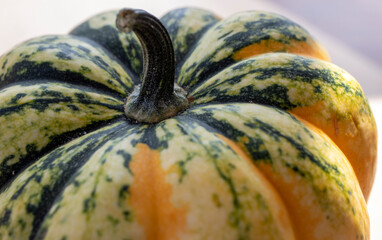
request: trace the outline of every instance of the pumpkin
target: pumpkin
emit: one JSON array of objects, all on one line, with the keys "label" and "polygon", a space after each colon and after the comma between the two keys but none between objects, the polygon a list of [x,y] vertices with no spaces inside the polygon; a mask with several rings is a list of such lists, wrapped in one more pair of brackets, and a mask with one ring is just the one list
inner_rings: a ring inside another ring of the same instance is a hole
[{"label": "pumpkin", "polygon": [[194,8],[183,8],[171,11],[159,20],[145,11],[128,9],[105,12],[91,18],[78,26],[68,35],[53,35],[34,38],[19,45],[0,57],[0,239],[302,239],[369,239],[369,222],[366,203],[374,178],[376,159],[376,125],[366,97],[356,80],[344,70],[329,62],[328,54],[307,31],[297,24],[277,14],[257,11],[241,12],[222,20],[210,11]]}]

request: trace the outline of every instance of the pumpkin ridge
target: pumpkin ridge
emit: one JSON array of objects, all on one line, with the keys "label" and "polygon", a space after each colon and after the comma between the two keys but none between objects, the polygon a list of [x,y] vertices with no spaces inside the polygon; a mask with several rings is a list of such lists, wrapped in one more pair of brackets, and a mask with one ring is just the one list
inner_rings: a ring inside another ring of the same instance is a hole
[{"label": "pumpkin ridge", "polygon": [[[301,82],[313,85],[313,80],[320,80],[321,85],[328,84],[334,89],[339,88],[352,94],[353,90],[355,95],[364,97],[360,90],[349,86],[344,83],[335,80],[335,76],[330,73],[329,69],[311,69],[308,65],[314,65],[318,60],[293,55],[285,53],[267,53],[269,54],[244,59],[231,65],[202,82],[197,88],[193,88],[193,92],[188,93],[196,99],[214,95],[218,100],[213,101],[222,103],[227,102],[256,102],[257,98],[252,95],[271,95],[269,94],[255,94],[256,91],[260,92],[265,90],[261,80],[270,80],[276,76],[291,82]],[[247,80],[246,86],[248,89],[241,87],[240,91],[234,95],[227,93],[227,86],[223,91],[218,88],[228,84],[233,87]],[[289,62],[279,66],[257,66],[257,64],[262,64],[268,60],[276,57],[276,56]],[[279,108],[288,109],[297,107],[297,104],[285,103],[287,107],[279,106]],[[278,106],[272,103],[272,99],[263,102],[269,105]],[[317,94],[321,91],[317,85],[314,93]],[[253,76],[254,81],[250,82],[248,76]],[[287,102],[289,97],[286,91],[285,102]],[[224,97],[229,99],[223,101],[218,99]],[[283,86],[275,80],[276,86]],[[255,82],[260,86],[255,90]],[[289,90],[290,86],[286,86],[285,90]],[[248,90],[248,94],[244,94],[244,90]],[[276,93],[281,94],[281,91],[273,91]],[[243,97],[242,101],[239,97]]]},{"label": "pumpkin ridge", "polygon": [[[122,226],[135,221],[135,217],[131,210],[129,199],[132,174],[129,165],[132,159],[132,153],[134,148],[132,142],[141,132],[141,126],[137,125],[129,125],[124,120],[113,126],[106,127],[114,132],[110,134],[103,129],[98,130],[98,138],[102,138],[102,143],[98,145],[88,159],[65,184],[65,188],[56,199],[37,234],[38,239],[60,239],[68,233],[72,238],[91,239],[95,232],[98,236],[102,236],[103,226],[112,227]],[[65,224],[74,220],[81,227],[73,229]],[[94,224],[94,219],[98,219],[103,216],[104,224],[100,225]],[[82,146],[80,144],[75,144],[69,147],[75,149]],[[117,166],[118,170],[109,171],[111,166]],[[76,199],[75,204],[73,204],[72,198]],[[120,174],[113,175],[117,171]],[[107,208],[109,211],[102,211]]]},{"label": "pumpkin ridge", "polygon": [[[306,157],[313,163],[326,173],[332,173],[335,175],[339,175],[340,173],[338,169],[335,165],[332,165],[322,159],[318,158],[308,151],[304,145],[295,141],[292,137],[284,135],[270,124],[254,118],[251,123],[245,123],[245,126],[258,129],[264,133],[269,135],[277,141],[281,138],[284,139],[297,149],[302,157]],[[231,127],[227,127],[231,125],[228,122],[224,124],[220,121],[214,118],[211,112],[207,112],[204,114],[195,115],[191,112],[196,111],[204,108],[210,111],[215,107],[224,111],[230,111],[230,105],[208,104],[200,107],[201,108],[196,107],[190,110],[191,113],[186,114],[188,118],[192,118],[194,122],[202,123],[210,131],[223,136],[235,142],[238,142],[240,137],[245,135],[244,132],[238,131]],[[287,112],[283,112],[282,110],[275,110],[287,116],[297,123],[299,123],[295,117]],[[287,166],[303,176],[307,176],[304,173],[299,171],[295,166],[289,165]],[[342,189],[343,185],[338,179],[334,179],[337,184]],[[233,103],[231,106],[250,105],[243,103]],[[247,147],[241,146],[244,152],[248,152],[249,144],[245,146]],[[306,125],[300,124],[304,128],[308,128]],[[233,110],[231,113],[239,115]],[[305,131],[309,134],[309,130]]]},{"label": "pumpkin ridge", "polygon": [[[267,188],[272,188],[275,192],[277,199],[278,204],[282,205],[285,204],[279,193],[277,189],[275,189],[273,185],[266,175],[262,172],[260,170],[254,163],[254,159],[252,159],[245,148],[236,142],[233,141],[223,135],[217,134],[219,138],[220,138],[225,142],[228,144],[232,151],[241,156],[244,160],[248,161],[249,166],[254,169],[252,170],[258,174],[260,178],[264,179],[263,181],[266,186],[267,184]],[[290,209],[286,208],[286,213],[282,214],[280,214],[279,218],[282,225],[285,226],[292,225],[292,220],[291,222],[289,210]],[[292,226],[292,230],[287,228],[281,230],[285,231],[281,234],[287,237],[285,238],[287,239],[295,239],[295,227]]]},{"label": "pumpkin ridge", "polygon": [[[20,84],[20,85],[24,83],[28,85],[32,84],[36,81],[49,81],[70,83],[71,84],[81,86],[92,87],[112,96],[121,98],[125,96],[124,95],[108,87],[101,83],[95,82],[79,73],[73,72],[68,70],[64,71],[55,70],[55,69],[51,67],[49,62],[41,63],[37,63],[26,60],[13,64],[12,70],[6,73],[6,75],[0,76],[4,78],[0,82],[0,89],[16,84]],[[25,69],[23,68],[32,69],[33,72],[26,71],[20,75],[16,74],[20,71],[17,69]],[[45,77],[31,77],[37,74],[40,76],[42,75]]]},{"label": "pumpkin ridge", "polygon": [[[43,202],[45,213],[41,219],[37,219],[37,221],[33,221],[33,227],[30,237],[35,236],[35,239],[43,239],[46,233],[43,225],[46,218],[49,218],[51,214],[54,215],[51,208],[55,203],[59,201],[63,192],[70,183],[72,183],[78,174],[78,170],[82,168],[88,161],[94,153],[108,143],[108,141],[114,137],[120,136],[125,134],[124,130],[125,130],[132,126],[128,126],[126,125],[121,127],[119,123],[115,123],[115,127],[107,130],[108,133],[103,133],[102,129],[94,135],[107,135],[107,137],[102,141],[95,146],[89,143],[90,152],[85,149],[81,151],[86,153],[84,154],[79,153],[81,162],[82,163],[77,165],[75,170],[71,170],[70,176],[66,177],[66,179],[62,181],[66,183],[62,188],[58,190],[55,197],[53,197],[53,201],[51,201],[48,207],[44,206],[49,204],[44,203]],[[57,186],[61,186],[61,181],[59,181],[57,181]],[[42,210],[36,210],[40,213]]]},{"label": "pumpkin ridge", "polygon": [[[130,67],[125,64],[122,60],[115,55],[107,48],[103,45],[96,41],[88,37],[84,36],[78,36],[74,34],[73,35],[75,36],[80,40],[89,44],[96,48],[100,48],[104,51],[103,52],[107,54],[109,58],[113,59],[116,62],[121,66],[123,67],[123,68],[126,72],[129,77],[130,75],[132,82],[133,80],[134,85],[136,85],[140,83],[140,80],[139,75],[138,75],[130,69]],[[125,85],[122,81],[118,81],[120,82],[120,84],[124,85],[127,89],[131,89],[131,86],[129,86]]]},{"label": "pumpkin ridge", "polygon": [[[303,144],[297,142],[290,137],[283,134],[274,128],[269,124],[265,122],[261,121],[257,119],[252,119],[253,122],[244,124],[250,128],[257,128],[264,133],[273,137],[277,142],[279,138],[283,138],[290,143],[299,151],[301,155],[307,157],[310,161],[316,165],[326,173],[333,173],[336,175],[340,174],[337,167],[328,163],[329,162],[322,161],[323,159],[316,158],[313,154],[307,151]],[[232,127],[230,129],[230,123],[222,124],[224,123],[219,124],[220,121],[216,119],[212,115],[208,113],[195,115],[192,113],[186,113],[187,117],[193,119],[193,123],[194,122],[201,124],[209,131],[223,136],[236,142],[240,136],[245,136],[244,132],[236,130]],[[223,109],[223,111],[229,111],[229,105],[225,105],[215,104],[208,104],[201,106],[190,109],[190,112],[197,111],[204,108],[209,109],[214,109],[215,105],[219,109]],[[292,115],[286,112],[278,111],[284,115],[288,115],[292,119],[297,122],[297,119]],[[302,176],[306,175],[303,173],[298,171],[297,167],[289,165],[289,167],[298,173],[299,172]],[[342,188],[343,186],[341,182],[337,179],[335,179],[336,183]],[[248,152],[248,149],[243,147],[243,152]],[[240,103],[235,103],[231,106],[237,105],[246,104]],[[232,113],[237,114],[234,110]],[[248,147],[251,145],[245,145]]]},{"label": "pumpkin ridge", "polygon": [[[230,177],[226,176],[219,167],[217,163],[217,159],[211,154],[208,148],[204,146],[200,137],[196,134],[186,128],[181,128],[188,133],[186,134],[195,141],[199,143],[200,146],[209,154],[220,177],[225,181],[229,188],[232,194],[233,198],[233,205],[236,209],[236,212],[238,208],[239,210],[241,204],[239,203],[237,193],[232,181]],[[204,122],[197,119],[191,117],[187,114],[185,114],[185,115],[177,117],[176,117],[181,125],[186,126],[188,126],[188,128],[194,128],[194,124],[204,128],[210,132],[214,133],[215,135],[220,133],[216,128]],[[192,122],[189,120],[192,119]]]},{"label": "pumpkin ridge", "polygon": [[[175,77],[176,83],[180,84],[179,80],[180,80],[179,76],[181,67],[199,43],[200,40],[206,32],[219,22],[221,19],[211,12],[203,9],[197,8],[180,8],[169,12],[160,19],[163,23],[169,33],[173,43],[175,54]],[[185,33],[185,37],[183,34],[179,34],[180,31],[184,33],[185,29],[190,32]],[[192,19],[192,26],[188,26],[188,25]],[[198,31],[195,31],[195,26],[198,26]]]},{"label": "pumpkin ridge", "polygon": [[115,17],[119,10],[111,10],[99,14],[92,17],[76,27],[68,34],[81,37],[88,39],[97,43],[107,50],[110,54],[119,59],[123,66],[127,68],[132,73],[132,77],[135,83],[139,84],[139,76],[141,75],[143,68],[143,57],[140,43],[134,34],[120,34],[115,25]]},{"label": "pumpkin ridge", "polygon": [[[34,99],[29,102],[17,105],[4,108],[3,107],[0,111],[0,116],[5,116],[14,113],[22,112],[24,107],[25,108],[34,108],[44,112],[45,108],[50,104],[67,103],[73,103],[71,99],[49,99],[39,98],[41,99],[35,98],[37,99]],[[121,106],[108,104],[104,104],[99,102],[86,99],[80,99],[77,103],[84,104],[92,104],[101,106],[105,107],[122,112],[123,112],[123,107]]]},{"label": "pumpkin ridge", "polygon": [[133,82],[127,71],[119,64],[119,60],[111,56],[101,47],[97,48],[98,44],[94,42],[84,41],[84,38],[73,36],[51,35],[32,39],[18,46],[18,51],[11,51],[0,57],[0,63],[3,63],[4,68],[0,72],[0,86],[20,80],[48,78],[49,79],[56,79],[60,81],[79,82],[85,85],[91,85],[98,86],[102,89],[109,88],[108,92],[116,92],[117,94],[124,95],[131,91],[133,87]]},{"label": "pumpkin ridge", "polygon": [[[200,40],[202,44],[198,45],[189,57],[188,61],[182,66],[179,83],[183,86],[192,86],[212,76],[218,71],[227,67],[238,61],[243,60],[234,57],[236,53],[242,49],[265,40],[264,44],[261,47],[269,42],[275,41],[284,46],[283,52],[287,52],[288,48],[297,45],[292,41],[305,42],[309,45],[314,43],[314,41],[306,30],[297,24],[286,18],[276,14],[257,11],[248,11],[233,15],[221,21],[212,28],[209,29]],[[269,48],[263,53],[280,51],[280,49]],[[309,52],[303,52],[300,48],[298,54],[309,54]],[[246,57],[252,55],[247,52]],[[257,52],[253,52],[253,56]]]},{"label": "pumpkin ridge", "polygon": [[[169,12],[160,18],[161,21],[166,28],[169,33],[173,43],[175,54],[176,71],[176,75],[184,60],[195,47],[198,43],[200,39],[204,34],[209,29],[215,25],[220,19],[213,13],[207,10],[195,7],[187,7],[183,8],[179,8]],[[189,24],[192,19],[192,25]],[[182,32],[187,31],[186,34]]]},{"label": "pumpkin ridge", "polygon": [[[204,69],[206,65],[210,64],[210,66],[208,66],[209,71],[205,72],[204,72],[198,76],[198,81],[194,81],[193,83],[186,83],[182,81],[182,77],[183,73],[182,72],[178,73],[179,77],[177,78],[177,82],[189,92],[193,91],[205,82],[212,78],[220,72],[236,63],[231,57],[225,57],[227,58],[223,59],[219,62],[214,63],[210,63],[210,60],[211,59],[207,59],[199,63],[200,66],[205,66],[200,68]],[[189,72],[188,71],[195,65],[191,65],[190,67],[183,71]],[[181,70],[185,62],[184,62],[179,69]],[[192,56],[192,51],[190,51],[190,56]],[[224,65],[225,67],[220,68],[221,65]],[[196,78],[194,75],[193,77],[189,77],[192,78]],[[220,50],[216,50],[217,53]],[[185,58],[186,61],[189,58]],[[196,47],[199,45],[195,45]]]},{"label": "pumpkin ridge", "polygon": [[29,87],[37,85],[41,85],[42,88],[50,84],[63,86],[72,88],[80,91],[98,94],[100,95],[104,95],[110,99],[114,99],[117,101],[123,102],[125,96],[122,95],[108,88],[103,85],[92,84],[90,85],[86,83],[81,81],[77,81],[72,83],[68,81],[65,82],[54,79],[43,78],[45,79],[31,79],[25,80],[15,81],[9,84],[0,90],[0,94],[6,91],[11,87]]},{"label": "pumpkin ridge", "polygon": [[[2,127],[7,129],[16,127],[14,131],[8,134],[1,134],[0,153],[0,164],[5,167],[20,162],[20,157],[29,155],[31,157],[38,153],[42,148],[51,143],[55,136],[81,128],[90,129],[85,126],[99,122],[102,124],[108,120],[123,116],[122,102],[110,97],[90,92],[83,92],[84,89],[76,89],[61,83],[59,84],[51,84],[31,85],[22,87],[22,93],[19,92],[21,87],[17,85],[11,86],[0,92],[1,103],[0,120]],[[13,146],[8,148],[3,142],[7,142]]]},{"label": "pumpkin ridge", "polygon": [[[87,161],[92,154],[104,144],[108,142],[114,134],[121,134],[120,130],[122,124],[122,129],[126,128],[126,123],[118,121],[112,125],[108,126],[90,134],[77,138],[72,142],[67,143],[45,155],[35,163],[27,167],[28,170],[22,173],[27,175],[27,179],[22,175],[18,175],[15,180],[18,181],[12,184],[13,188],[4,188],[3,194],[10,191],[14,193],[7,193],[10,199],[5,204],[5,209],[21,201],[26,197],[24,193],[30,191],[27,195],[32,199],[34,195],[33,191],[37,191],[41,199],[36,205],[36,201],[33,201],[19,210],[23,210],[32,215],[33,219],[29,235],[30,239],[34,239],[39,229],[51,206],[59,197],[61,192],[66,188],[66,184],[77,174],[77,170],[81,168]],[[59,171],[59,174],[49,177],[54,179],[54,183],[51,187],[52,179],[44,184],[44,175],[39,170],[44,168],[47,176],[49,171]],[[28,186],[32,184],[38,184],[42,191],[39,191]],[[70,159],[64,159],[67,152],[72,152],[72,156]],[[65,160],[69,164],[61,164]],[[20,214],[13,208],[16,215]],[[99,136],[105,136],[102,138]]]},{"label": "pumpkin ridge", "polygon": [[[243,195],[249,193],[245,186],[242,182],[237,182],[234,176],[240,176],[252,182],[254,177],[266,186],[269,184],[267,179],[262,177],[260,171],[253,169],[254,171],[247,172],[248,167],[252,165],[252,163],[248,166],[248,160],[239,152],[232,148],[230,144],[225,141],[222,133],[204,121],[193,117],[186,113],[175,118],[182,127],[181,131],[184,132],[193,144],[197,144],[204,153],[209,156],[203,160],[211,163],[216,174],[226,187],[228,192],[232,196],[230,202],[233,208],[227,217],[230,228],[235,229],[238,239],[249,239],[250,233],[253,234],[259,229],[252,229],[247,224],[252,221],[259,221],[261,228],[270,229],[270,233],[263,233],[260,229],[260,233],[268,236],[281,236],[280,232],[285,231],[286,235],[282,235],[287,239],[292,239],[293,233],[290,232],[288,217],[285,213],[282,202],[274,199],[276,193],[271,188],[273,187],[265,187],[266,192],[260,187],[251,190],[256,192],[255,202],[253,198],[249,204]],[[249,212],[257,208],[263,218],[252,217]],[[208,142],[206,142],[205,137],[200,133],[208,131]],[[219,206],[219,200],[214,196],[214,200]],[[272,203],[266,200],[272,195]],[[205,129],[200,132],[194,129]],[[224,156],[229,152],[229,158]],[[187,178],[187,176],[181,176],[181,178]],[[232,152],[235,157],[230,155]],[[242,163],[245,162],[245,168]],[[191,162],[186,164],[192,164],[192,160]],[[182,167],[187,169],[187,166]]]},{"label": "pumpkin ridge", "polygon": [[[11,167],[5,161],[0,164],[0,169],[2,169],[2,175],[0,175],[0,194],[4,192],[7,188],[17,177],[19,172],[21,172],[29,167],[44,156],[49,153],[53,150],[69,143],[74,139],[81,137],[88,134],[92,134],[93,131],[98,131],[98,129],[114,124],[118,122],[124,122],[126,118],[119,116],[109,120],[96,122],[81,128],[54,136],[52,136],[50,143],[40,150],[33,152],[33,149],[25,155],[21,157],[19,161]],[[24,162],[27,158],[28,155],[28,160]]]},{"label": "pumpkin ridge", "polygon": [[[191,137],[196,142],[205,150],[210,157],[216,170],[218,174],[228,187],[232,196],[232,204],[234,208],[231,216],[234,220],[234,227],[240,229],[241,225],[240,222],[240,216],[243,209],[243,204],[239,201],[238,192],[234,183],[233,182],[229,172],[224,172],[221,168],[218,163],[218,159],[214,155],[202,142],[201,137],[186,128],[182,129],[187,132],[187,135]],[[188,126],[188,128],[193,128],[197,125],[204,128],[210,132],[211,132],[217,137],[215,138],[221,139],[218,137],[220,132],[214,127],[207,123],[203,121],[197,120],[194,118],[189,118],[191,117],[187,114],[186,121],[184,116],[178,117],[179,120],[183,120],[181,122],[183,126]],[[239,234],[242,234],[243,230],[239,230]],[[244,236],[240,236],[239,239],[243,238],[244,240]],[[192,119],[192,122],[188,121]]]},{"label": "pumpkin ridge", "polygon": [[[242,103],[238,104],[220,105],[207,105],[201,108],[194,108],[189,114],[194,118],[207,122],[215,127],[225,136],[236,143],[253,158],[255,165],[264,172],[281,194],[283,201],[288,202],[286,207],[293,206],[293,222],[297,224],[296,229],[301,239],[305,239],[310,236],[323,234],[327,236],[335,236],[330,232],[339,231],[344,235],[353,236],[348,239],[355,239],[355,233],[367,237],[368,229],[366,205],[353,170],[344,155],[336,146],[330,145],[331,140],[313,132],[289,113],[270,107]],[[322,218],[315,216],[318,210],[320,215],[326,213],[328,217],[324,222],[328,227],[327,232],[323,233],[317,230],[312,233],[313,229],[299,228],[303,222],[299,213],[304,212],[297,209],[302,207],[307,215],[311,211],[315,214],[304,217],[311,220],[314,227],[320,228]],[[269,160],[258,158],[251,152],[256,152],[258,148],[265,148],[269,153]],[[257,146],[248,140],[256,140],[256,134],[267,136],[265,145]],[[268,119],[275,118],[281,126],[273,125],[276,120],[264,125],[264,121],[258,121],[263,114]],[[287,173],[292,175],[295,183],[291,185],[289,176],[283,180],[283,174]],[[260,109],[276,113],[268,116],[266,112],[261,111],[257,114]],[[315,198],[307,202],[303,195],[308,193],[309,198]],[[315,204],[311,208],[306,208],[305,203],[309,206],[311,202]],[[290,126],[290,129],[281,130],[284,125]],[[236,125],[241,131],[232,131]],[[323,149],[316,147],[317,143],[322,144]],[[285,118],[289,120],[288,124],[281,120]],[[296,150],[296,156],[288,156]],[[299,130],[295,133],[290,132],[295,128]],[[286,144],[290,145],[286,148],[279,148]],[[304,188],[297,195],[298,188]],[[311,153],[303,150],[307,147]],[[295,204],[300,201],[305,204]],[[321,236],[313,239],[323,239]],[[244,113],[240,109],[247,109]],[[292,134],[289,138],[286,133]],[[311,161],[313,153],[315,157]],[[312,189],[308,191],[305,187]],[[292,195],[294,200],[290,201]],[[277,141],[277,144],[270,144]]]}]

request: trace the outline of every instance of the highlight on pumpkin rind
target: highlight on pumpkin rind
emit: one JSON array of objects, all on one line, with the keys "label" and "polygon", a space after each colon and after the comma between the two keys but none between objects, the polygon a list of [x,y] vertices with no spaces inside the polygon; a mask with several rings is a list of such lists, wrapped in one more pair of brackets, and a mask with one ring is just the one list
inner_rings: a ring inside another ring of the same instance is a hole
[{"label": "highlight on pumpkin rind", "polygon": [[357,81],[347,72],[333,64],[327,62],[284,53],[270,53],[242,61],[225,69],[204,82],[188,95],[194,98],[193,105],[210,103],[249,102],[270,105],[287,111],[311,123],[326,133],[338,146],[348,158],[355,171],[366,199],[370,193],[375,176],[377,143],[376,124],[366,97]]},{"label": "highlight on pumpkin rind", "polygon": [[284,52],[293,53],[318,58],[325,60],[329,59],[325,49],[313,39],[307,31],[297,24],[284,17],[272,13],[256,11],[249,11],[236,14],[219,22],[210,28],[200,39],[198,43],[180,68],[178,82],[181,86],[191,88],[198,85],[202,81],[236,62],[252,56],[269,52]]},{"label": "highlight on pumpkin rind", "polygon": [[54,79],[81,85],[98,87],[110,92],[110,94],[118,94],[123,96],[129,93],[133,87],[133,80],[127,71],[116,59],[112,57],[100,47],[97,43],[84,39],[72,36],[67,36],[53,35],[35,38],[21,44],[9,52],[0,57],[0,87],[19,81],[38,79]]},{"label": "highlight on pumpkin rind", "polygon": [[288,209],[297,239],[369,239],[369,228],[368,215],[365,201],[354,172],[344,155],[328,137],[317,129],[312,129],[287,113],[274,108],[251,104],[227,104],[223,105],[208,105],[204,107],[195,107],[186,114],[196,121],[202,121],[212,127],[206,131],[217,131],[224,136],[225,141],[235,148],[237,147],[252,159],[253,164],[260,170],[273,185]]}]

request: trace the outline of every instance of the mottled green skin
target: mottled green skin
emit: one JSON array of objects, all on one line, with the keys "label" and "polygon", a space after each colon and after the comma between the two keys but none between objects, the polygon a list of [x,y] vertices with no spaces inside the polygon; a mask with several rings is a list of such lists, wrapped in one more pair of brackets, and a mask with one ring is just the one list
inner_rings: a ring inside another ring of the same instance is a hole
[{"label": "mottled green skin", "polygon": [[21,44],[11,51],[2,56],[0,62],[0,87],[2,88],[20,81],[26,82],[48,80],[62,81],[68,83],[87,86],[102,90],[111,92],[115,95],[119,93],[119,97],[123,97],[130,92],[133,86],[133,80],[123,65],[96,43],[79,37],[53,35],[51,36],[44,36],[30,40]]},{"label": "mottled green skin", "polygon": [[161,19],[162,22],[168,31],[174,46],[175,54],[175,61],[179,69],[180,65],[181,66],[185,56],[190,52],[197,43],[203,34],[210,28],[220,20],[217,16],[210,12],[206,10],[202,10],[197,8],[180,8],[172,11],[163,16]]},{"label": "mottled green skin", "polygon": [[265,12],[250,11],[238,13],[221,21],[210,28],[202,37],[199,43],[179,70],[179,76],[178,83],[183,86],[191,88],[235,62],[233,55],[238,51],[245,47],[255,43],[259,43],[263,40],[272,40],[287,45],[292,41],[305,42],[311,38],[308,32],[297,24],[279,15]]},{"label": "mottled green skin", "polygon": [[[372,117],[372,113],[366,97],[361,88],[355,79],[342,69],[330,63],[318,60],[285,53],[270,53],[253,57],[235,64],[231,65],[200,84],[200,86],[189,93],[195,100],[192,104],[240,102],[247,102],[264,104],[287,110],[291,110],[297,107],[309,106],[321,101],[327,104],[327,108],[338,114],[340,119],[345,117],[348,112],[348,108],[356,107],[360,114],[365,116]],[[342,105],[336,104],[336,101],[346,101],[346,104]]]},{"label": "mottled green skin", "polygon": [[[173,39],[177,66],[177,82],[188,90],[192,107],[177,116],[152,125],[137,123],[125,117],[123,111],[123,101],[137,84],[142,70],[141,49],[134,35],[118,33],[114,25],[114,11],[101,14],[82,24],[66,36],[45,36],[27,41],[0,58],[0,239],[90,239],[142,239],[142,231],[136,220],[136,214],[128,201],[134,176],[129,166],[139,143],[159,152],[162,166],[167,170],[172,167],[177,169],[170,180],[174,190],[174,203],[188,204],[190,214],[199,220],[198,226],[190,226],[192,234],[178,239],[224,239],[208,235],[210,221],[214,220],[214,211],[225,214],[215,222],[222,228],[215,234],[222,234],[227,239],[254,239],[257,235],[279,240],[285,237],[280,227],[273,199],[277,194],[261,184],[252,184],[262,177],[251,172],[253,165],[268,164],[278,176],[290,170],[307,185],[315,205],[313,209],[319,209],[328,217],[322,221],[326,228],[334,232],[342,226],[338,219],[350,221],[354,234],[367,238],[367,228],[362,221],[367,218],[361,210],[366,206],[350,164],[338,161],[344,156],[329,141],[311,130],[285,111],[319,101],[326,101],[332,108],[337,108],[333,101],[344,96],[353,104],[359,104],[359,113],[371,115],[364,93],[355,82],[341,77],[344,72],[331,64],[287,54],[271,54],[245,60],[236,64],[232,57],[234,51],[271,36],[267,32],[278,31],[289,38],[304,41],[296,32],[305,32],[297,25],[276,15],[255,12],[236,15],[221,22],[210,12],[196,9],[178,9],[164,16],[163,21]],[[249,163],[223,140],[221,135],[237,143],[254,163]],[[205,185],[203,191],[197,179],[202,179]],[[197,25],[186,25],[194,17]],[[76,230],[69,228],[74,221]],[[235,28],[238,24],[244,28]]]},{"label": "mottled green skin", "polygon": [[115,25],[115,21],[118,11],[112,11],[108,12],[102,13],[93,17],[89,20],[81,24],[70,32],[71,35],[83,37],[93,40],[110,52],[110,53],[121,61],[123,65],[127,67],[135,76],[139,76],[143,69],[142,56],[142,50],[139,41],[135,35],[131,34],[120,33]]},{"label": "mottled green skin", "polygon": [[[360,190],[355,183],[355,178],[349,178],[350,166],[339,162],[332,153],[338,150],[287,113],[270,108],[249,104],[226,104],[192,108],[179,116],[152,126],[128,124],[123,117],[113,121],[114,123],[75,139],[53,150],[32,164],[13,180],[11,185],[3,188],[0,203],[2,207],[0,235],[3,239],[11,238],[22,239],[29,235],[31,239],[44,239],[50,227],[54,223],[51,231],[67,230],[68,223],[74,219],[85,226],[95,225],[99,215],[104,216],[103,220],[113,225],[120,224],[129,229],[135,227],[134,212],[123,200],[129,198],[129,188],[132,183],[133,176],[129,168],[129,163],[136,151],[135,145],[143,143],[163,154],[162,161],[166,164],[165,151],[176,152],[178,156],[171,166],[178,166],[177,185],[184,191],[193,192],[195,200],[189,199],[190,206],[204,193],[199,186],[191,183],[198,173],[191,166],[201,158],[206,160],[205,164],[212,167],[210,173],[200,177],[224,183],[232,196],[230,206],[224,205],[229,211],[226,220],[238,239],[248,239],[259,231],[266,231],[276,240],[280,230],[272,228],[275,217],[264,199],[261,187],[247,185],[234,176],[246,171],[240,163],[244,161],[216,134],[220,134],[239,143],[244,136],[249,139],[244,145],[255,164],[263,163],[270,164],[279,175],[288,168],[302,178],[312,191],[318,206],[328,217],[324,223],[335,230],[338,223],[330,219],[354,218],[358,221],[361,214],[356,206],[363,199],[358,199]],[[104,207],[97,207],[105,196],[105,191],[110,188],[115,189],[114,201],[109,204],[119,207],[119,212],[109,215]],[[261,225],[255,225],[246,217],[251,210],[262,211],[263,219],[268,219]],[[105,224],[93,231],[108,232],[109,224]],[[124,174],[127,181],[113,180],[120,174]],[[198,209],[206,214],[211,210],[198,205]],[[116,239],[120,230],[116,228],[113,235],[107,235]],[[82,215],[78,216],[73,206],[80,209]],[[278,147],[276,153],[271,147],[278,142]],[[217,209],[221,208],[218,201],[213,203]],[[27,201],[16,210],[15,205]],[[205,191],[215,191],[206,185]],[[214,195],[217,200],[226,196]],[[252,197],[257,201],[247,201]],[[86,231],[80,229],[76,232]]]}]

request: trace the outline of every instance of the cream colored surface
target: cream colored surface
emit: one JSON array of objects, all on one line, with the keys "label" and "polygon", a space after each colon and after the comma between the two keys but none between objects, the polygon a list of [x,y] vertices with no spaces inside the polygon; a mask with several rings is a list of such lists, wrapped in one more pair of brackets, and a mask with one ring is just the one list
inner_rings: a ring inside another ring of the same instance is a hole
[{"label": "cream colored surface", "polygon": [[[372,92],[369,98],[379,129],[382,129],[382,84],[379,83],[382,73],[375,63],[328,35],[307,23],[302,19],[265,0],[208,0],[150,0],[115,0],[111,1],[91,0],[67,0],[63,1],[41,0],[0,0],[0,55],[21,42],[34,37],[47,34],[65,34],[84,19],[95,14],[106,10],[123,8],[124,7],[141,8],[160,16],[171,9],[183,6],[199,6],[213,11],[222,17],[226,17],[236,12],[251,9],[265,10],[279,13],[290,18],[309,30],[327,49],[333,62],[350,72],[360,83],[366,93]],[[379,161],[375,184],[368,203],[371,225],[371,240],[377,240],[382,239],[382,229],[380,225],[382,221],[382,208],[380,204],[382,200],[382,175],[381,156]],[[382,147],[379,143],[380,152]]]}]

